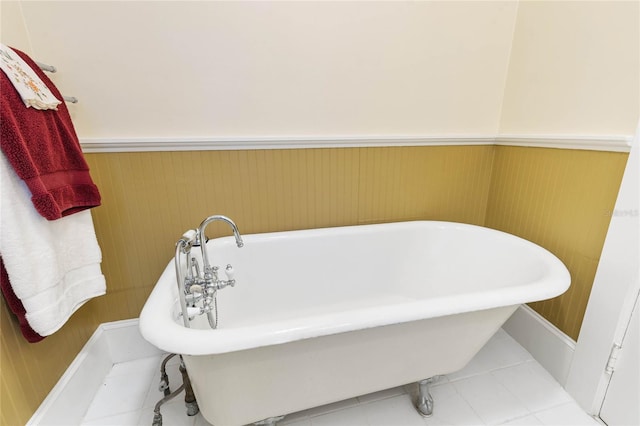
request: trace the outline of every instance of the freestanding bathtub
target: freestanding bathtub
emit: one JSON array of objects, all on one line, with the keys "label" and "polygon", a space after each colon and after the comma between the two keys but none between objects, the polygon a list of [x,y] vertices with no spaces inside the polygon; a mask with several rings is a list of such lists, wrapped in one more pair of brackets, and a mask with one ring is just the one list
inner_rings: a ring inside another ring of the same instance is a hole
[{"label": "freestanding bathtub", "polygon": [[565,292],[571,280],[566,267],[550,252],[526,240],[489,228],[448,222],[420,221],[246,235],[243,248],[238,250],[231,236],[208,241],[207,251],[213,265],[234,264],[237,285],[218,291],[219,328],[211,330],[204,316],[194,318],[189,329],[182,325],[173,260],[167,266],[140,314],[140,330],[146,340],[165,351],[182,354],[203,416],[215,426],[241,425],[457,371],[463,368],[510,316],[519,304],[550,298]]}]

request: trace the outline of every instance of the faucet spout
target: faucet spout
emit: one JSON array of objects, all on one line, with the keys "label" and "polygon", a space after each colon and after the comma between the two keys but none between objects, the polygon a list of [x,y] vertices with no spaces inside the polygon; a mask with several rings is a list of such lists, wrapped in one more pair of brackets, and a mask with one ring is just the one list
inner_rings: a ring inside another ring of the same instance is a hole
[{"label": "faucet spout", "polygon": [[240,249],[244,244],[238,229],[237,225],[229,218],[225,216],[221,215],[213,215],[205,219],[200,225],[198,229],[198,233],[200,234],[200,241],[204,241],[204,232],[207,226],[212,222],[217,221],[221,221],[225,222],[231,226],[236,242],[236,244]]},{"label": "faucet spout", "polygon": [[205,232],[206,227],[212,222],[217,221],[222,221],[227,223],[232,229],[235,239],[237,247],[240,248],[244,245],[243,241],[237,226],[231,219],[225,216],[221,215],[213,215],[205,219],[200,225],[198,229],[198,235],[201,242],[201,249],[204,267],[206,273],[211,267],[208,258],[205,241],[206,241]]}]

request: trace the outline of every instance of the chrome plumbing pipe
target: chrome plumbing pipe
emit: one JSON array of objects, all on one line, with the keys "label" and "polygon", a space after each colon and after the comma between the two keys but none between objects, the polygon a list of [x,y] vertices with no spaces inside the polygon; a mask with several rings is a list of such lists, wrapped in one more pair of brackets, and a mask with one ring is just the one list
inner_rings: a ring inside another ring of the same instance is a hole
[{"label": "chrome plumbing pipe", "polygon": [[189,317],[187,309],[186,295],[184,286],[185,280],[182,272],[181,259],[182,255],[187,255],[187,264],[190,264],[189,258],[193,240],[193,236],[188,232],[183,235],[183,237],[176,244],[175,256],[174,257],[176,277],[181,310],[183,319],[183,323],[185,327],[189,328]]}]

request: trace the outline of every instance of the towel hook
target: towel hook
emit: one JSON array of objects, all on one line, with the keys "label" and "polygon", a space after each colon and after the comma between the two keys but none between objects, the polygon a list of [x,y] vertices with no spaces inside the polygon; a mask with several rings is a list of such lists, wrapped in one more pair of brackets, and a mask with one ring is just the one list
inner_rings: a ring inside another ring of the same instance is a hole
[{"label": "towel hook", "polygon": [[[46,64],[36,61],[36,63],[41,70],[52,73],[56,73],[58,69],[54,66]],[[64,101],[71,103],[78,103],[78,99],[76,97],[70,96],[63,96]]]},{"label": "towel hook", "polygon": [[53,73],[57,72],[57,70],[55,66],[49,65],[36,61],[36,63],[41,70]]}]

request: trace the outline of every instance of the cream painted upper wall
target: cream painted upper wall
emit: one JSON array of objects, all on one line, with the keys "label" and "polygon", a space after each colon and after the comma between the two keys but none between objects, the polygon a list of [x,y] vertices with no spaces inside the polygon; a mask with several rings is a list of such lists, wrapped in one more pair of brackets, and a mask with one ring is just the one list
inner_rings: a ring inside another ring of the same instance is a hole
[{"label": "cream painted upper wall", "polygon": [[638,122],[640,101],[640,13],[638,1],[522,1],[519,6],[500,128],[502,134],[617,134],[632,135]]},{"label": "cream painted upper wall", "polygon": [[64,94],[78,96],[80,103],[69,106],[80,138],[272,136],[495,134],[499,125],[501,104],[518,3],[501,1],[463,2],[178,2],[96,2],[24,1],[21,6],[37,60],[55,65],[60,70],[52,78]]},{"label": "cream painted upper wall", "polygon": [[17,48],[31,55],[31,48],[21,9],[21,3],[16,1],[8,1],[2,0],[0,3],[0,42],[7,45]]},{"label": "cream painted upper wall", "polygon": [[403,135],[522,134],[631,135],[639,118],[640,90],[640,14],[638,1],[504,1],[346,2],[215,2],[145,1],[139,2],[25,1],[1,1],[2,41],[26,51],[38,60],[56,65],[60,71],[52,77],[63,93],[79,97],[81,103],[69,106],[80,138]]}]

